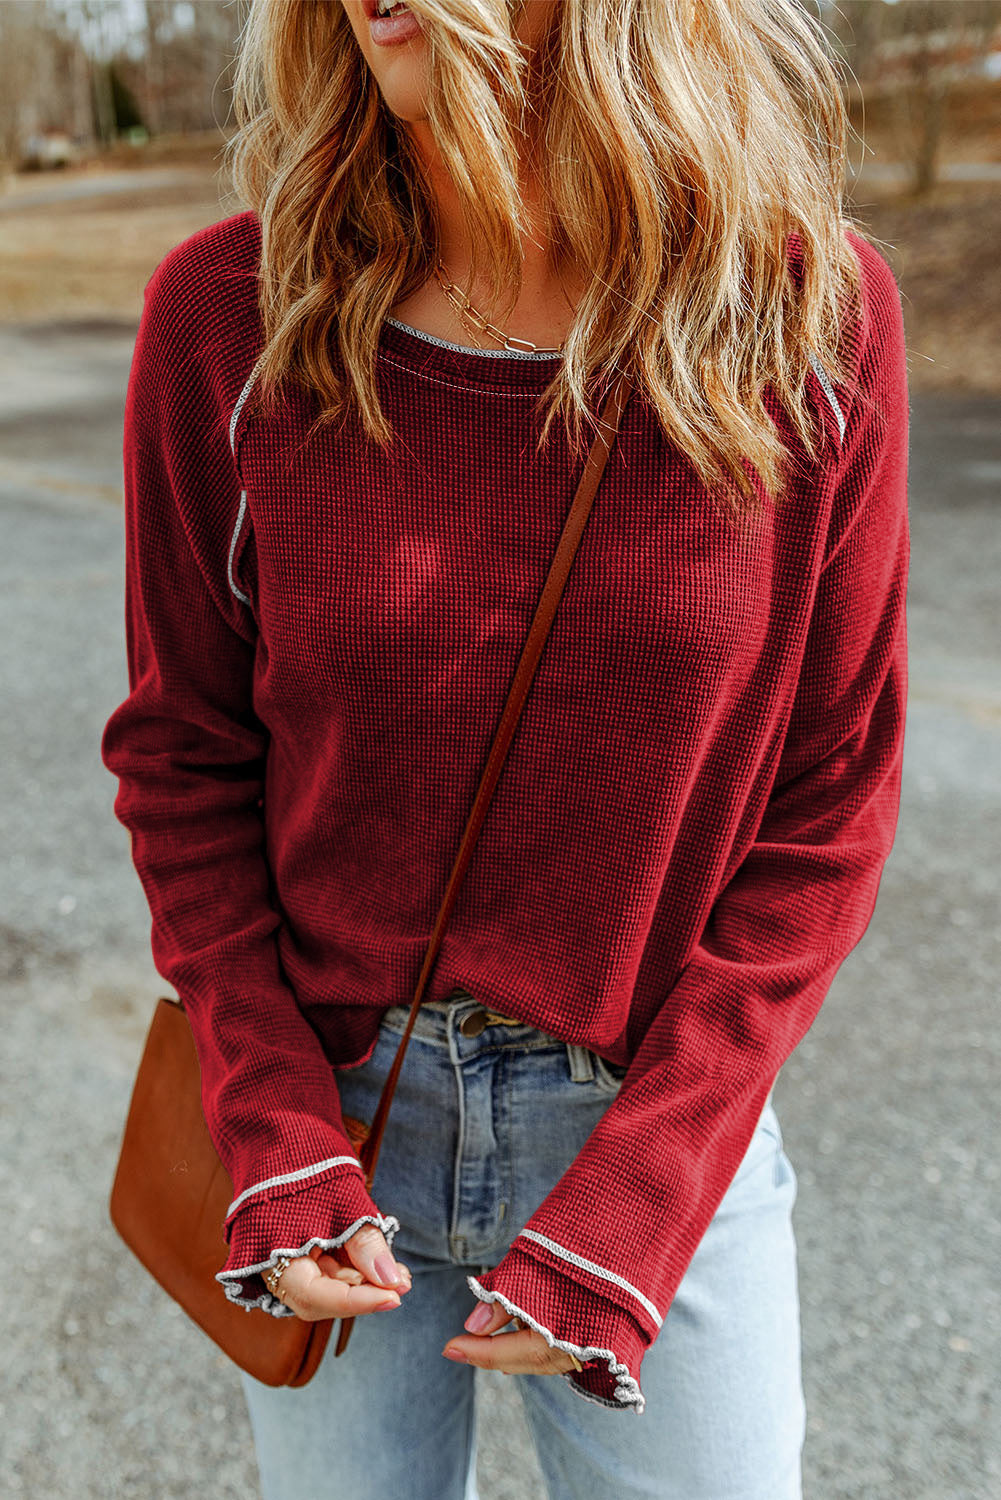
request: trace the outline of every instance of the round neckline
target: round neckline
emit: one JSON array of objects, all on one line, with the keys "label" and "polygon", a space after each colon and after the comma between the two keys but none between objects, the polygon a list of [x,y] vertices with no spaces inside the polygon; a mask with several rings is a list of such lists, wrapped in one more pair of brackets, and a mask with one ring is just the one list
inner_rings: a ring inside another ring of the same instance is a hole
[{"label": "round neckline", "polygon": [[550,383],[563,355],[534,351],[479,350],[445,341],[387,316],[380,329],[379,352],[389,363],[404,366],[415,373],[431,379],[485,388],[515,389],[541,391]]},{"label": "round neckline", "polygon": [[452,351],[484,358],[502,358],[509,357],[519,360],[555,359],[560,357],[560,352],[498,349],[481,349],[457,344],[413,327],[399,320],[387,316],[387,321],[391,325],[430,343]]}]

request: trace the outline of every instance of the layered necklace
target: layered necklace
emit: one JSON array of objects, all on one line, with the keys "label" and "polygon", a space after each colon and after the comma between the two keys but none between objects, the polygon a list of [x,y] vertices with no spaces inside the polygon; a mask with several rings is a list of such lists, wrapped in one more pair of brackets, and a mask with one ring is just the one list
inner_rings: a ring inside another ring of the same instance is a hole
[{"label": "layered necklace", "polygon": [[464,322],[477,333],[485,332],[502,341],[505,350],[555,354],[562,353],[563,344],[555,348],[541,348],[530,341],[511,336],[490,323],[476,310],[462,291],[447,277],[443,262],[439,259],[435,269],[435,274],[443,292]]}]

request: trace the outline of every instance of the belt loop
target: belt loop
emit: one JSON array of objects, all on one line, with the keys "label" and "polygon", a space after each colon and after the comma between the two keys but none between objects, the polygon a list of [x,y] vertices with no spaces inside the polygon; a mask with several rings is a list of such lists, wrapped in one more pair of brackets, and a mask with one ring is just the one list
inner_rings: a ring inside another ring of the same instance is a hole
[{"label": "belt loop", "polygon": [[575,1082],[590,1082],[594,1080],[594,1074],[593,1059],[590,1050],[581,1045],[567,1042],[566,1047],[571,1079]]}]

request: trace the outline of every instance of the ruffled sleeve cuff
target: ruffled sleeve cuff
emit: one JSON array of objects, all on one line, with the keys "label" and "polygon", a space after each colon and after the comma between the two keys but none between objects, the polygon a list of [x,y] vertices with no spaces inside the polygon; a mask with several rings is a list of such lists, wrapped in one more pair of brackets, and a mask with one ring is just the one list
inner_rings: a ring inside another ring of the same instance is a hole
[{"label": "ruffled sleeve cuff", "polygon": [[362,1174],[351,1169],[286,1193],[250,1202],[227,1221],[224,1231],[230,1247],[225,1266],[215,1275],[228,1299],[249,1311],[257,1307],[278,1318],[296,1315],[268,1290],[262,1275],[283,1254],[294,1258],[306,1255],[315,1245],[331,1251],[346,1242],[365,1222],[377,1225],[391,1247],[400,1222],[393,1216],[383,1216],[368,1193]]},{"label": "ruffled sleeve cuff", "polygon": [[568,1371],[562,1376],[583,1399],[618,1410],[631,1410],[640,1416],[646,1403],[639,1384],[640,1365],[649,1341],[645,1331],[625,1310],[513,1245],[498,1265],[481,1277],[467,1276],[468,1285],[476,1297],[487,1302],[500,1302],[507,1311],[543,1335],[549,1345],[575,1354],[584,1366],[582,1372]]}]

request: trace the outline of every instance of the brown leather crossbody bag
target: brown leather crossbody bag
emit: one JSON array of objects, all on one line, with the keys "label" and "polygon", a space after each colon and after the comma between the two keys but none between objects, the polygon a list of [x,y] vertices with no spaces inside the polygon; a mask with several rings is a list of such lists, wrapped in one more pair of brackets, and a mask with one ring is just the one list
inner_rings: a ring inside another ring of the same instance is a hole
[{"label": "brown leather crossbody bag", "polygon": [[[215,1277],[229,1254],[222,1227],[234,1188],[209,1136],[202,1109],[200,1069],[191,1030],[182,1003],[162,996],[157,1002],[134,1083],[109,1204],[113,1227],[147,1270],[200,1328],[241,1368],[268,1386],[302,1386],[312,1378],[324,1353],[334,1319],[307,1321],[297,1317],[247,1316],[247,1309],[228,1300]],[[419,975],[408,1021],[371,1124],[343,1116],[370,1193],[388,1113],[412,1029],[462,880],[501,771],[632,388],[621,374],[604,398],[594,438],[521,654]],[[346,1350],[354,1318],[341,1321],[335,1355]],[[343,1245],[334,1257],[351,1264]]]}]

